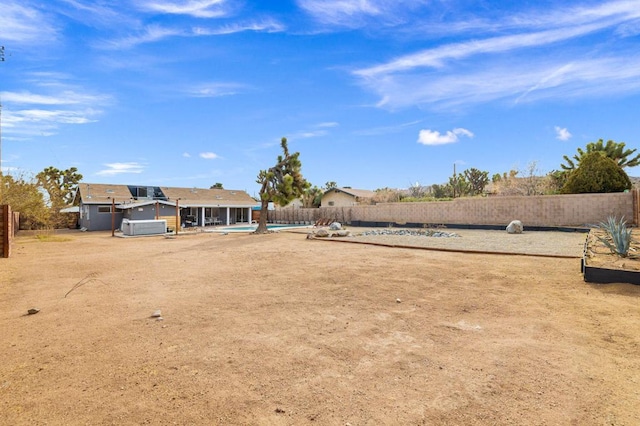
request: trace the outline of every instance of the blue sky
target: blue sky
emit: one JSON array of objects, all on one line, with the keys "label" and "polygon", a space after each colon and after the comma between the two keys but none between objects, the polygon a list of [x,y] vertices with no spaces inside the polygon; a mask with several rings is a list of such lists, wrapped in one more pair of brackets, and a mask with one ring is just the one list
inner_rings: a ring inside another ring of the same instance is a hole
[{"label": "blue sky", "polygon": [[318,187],[329,181],[361,190],[447,182],[455,163],[457,171],[475,167],[491,174],[526,168],[535,161],[540,174],[559,168],[562,156],[601,138],[626,142],[628,148],[640,148],[640,0],[596,1],[348,0],[92,0],[0,0],[0,45],[5,46],[4,62],[0,62],[0,98],[2,102],[2,171],[29,175],[52,165],[59,168],[77,167],[85,182],[207,187],[219,181],[228,189],[244,189],[254,196],[260,187],[254,182],[259,170],[272,166],[280,153],[279,138],[288,137],[290,150],[300,151],[304,176]]}]

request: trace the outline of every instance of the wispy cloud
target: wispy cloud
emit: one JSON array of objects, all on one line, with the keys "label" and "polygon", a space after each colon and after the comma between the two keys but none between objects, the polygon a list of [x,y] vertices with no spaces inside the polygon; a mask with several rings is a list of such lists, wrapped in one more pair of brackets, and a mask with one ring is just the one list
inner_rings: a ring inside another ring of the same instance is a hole
[{"label": "wispy cloud", "polygon": [[139,174],[143,172],[146,166],[136,162],[125,162],[123,163],[108,163],[103,165],[107,168],[96,172],[96,175],[103,176],[110,176],[122,174]]},{"label": "wispy cloud", "polygon": [[30,90],[25,90],[18,92],[1,92],[0,97],[3,102],[3,132],[10,137],[21,136],[49,136],[56,133],[61,126],[83,124],[94,122],[102,113],[104,107],[112,102],[111,96],[89,93],[77,87],[72,87],[64,82],[54,78],[48,79],[54,75],[40,74],[36,76],[25,74],[24,79],[26,83],[35,78],[38,87],[33,88],[42,91],[37,93]]},{"label": "wispy cloud", "polygon": [[239,83],[217,82],[211,82],[209,83],[202,83],[196,86],[190,87],[186,91],[189,96],[203,98],[210,98],[235,95],[246,89],[245,85]]},{"label": "wispy cloud", "polygon": [[616,38],[615,34],[622,25],[637,22],[640,12],[637,1],[614,1],[592,7],[562,8],[537,14],[509,16],[496,24],[497,28],[511,28],[519,33],[494,37],[488,27],[485,39],[474,33],[475,39],[445,44],[402,56],[377,65],[355,70],[352,74],[360,80],[361,85],[379,96],[378,107],[399,108],[415,105],[430,105],[438,107],[469,105],[501,99],[510,99],[515,103],[553,97],[558,98],[613,94],[617,94],[624,90],[640,90],[640,55],[633,44],[617,44],[615,49],[607,49],[584,42],[585,38],[608,31],[612,39]]},{"label": "wispy cloud", "polygon": [[325,135],[329,134],[329,129],[339,126],[339,123],[335,122],[324,122],[311,126],[310,130],[303,130],[292,134],[288,136],[288,139],[294,140],[299,139],[307,139],[325,136]]},{"label": "wispy cloud", "polygon": [[23,1],[13,1],[9,0],[2,3],[2,7],[0,31],[0,40],[2,40],[2,44],[16,43],[21,44],[43,44],[52,42],[59,38],[58,30],[54,22],[50,19],[48,15],[44,14],[36,8],[25,5]]},{"label": "wispy cloud", "polygon": [[268,20],[259,21],[235,23],[223,25],[216,27],[205,27],[199,26],[192,29],[193,34],[197,36],[205,36],[226,35],[249,31],[254,32],[265,32],[270,33],[283,32],[286,28],[283,24],[272,19],[266,19]]},{"label": "wispy cloud", "polygon": [[325,25],[353,28],[363,27],[372,20],[382,25],[397,25],[405,21],[412,11],[429,2],[421,0],[301,0],[296,1],[300,8],[318,22]]},{"label": "wispy cloud", "polygon": [[0,93],[2,100],[7,103],[24,104],[55,105],[71,105],[95,103],[103,103],[110,98],[106,96],[94,95],[83,93],[79,93],[72,90],[64,90],[53,95],[34,94],[28,91],[14,92],[4,92]]},{"label": "wispy cloud", "polygon": [[157,42],[167,38],[188,35],[189,33],[182,29],[165,27],[158,25],[148,25],[135,34],[124,37],[111,39],[96,43],[95,47],[109,50],[128,49],[143,44]]},{"label": "wispy cloud", "polygon": [[323,123],[319,123],[314,127],[321,128],[331,128],[338,127],[340,123],[336,122],[321,122]]},{"label": "wispy cloud", "polygon": [[230,2],[226,0],[169,0],[153,0],[151,1],[143,1],[138,3],[138,7],[142,10],[157,13],[179,15],[187,15],[198,18],[219,18],[230,14]]},{"label": "wispy cloud", "polygon": [[212,152],[203,152],[199,154],[199,158],[200,157],[204,159],[211,160],[219,158],[220,157],[216,154]]},{"label": "wispy cloud", "polygon": [[419,132],[418,143],[425,145],[442,145],[456,143],[461,136],[472,138],[474,136],[473,133],[466,129],[462,128],[456,128],[443,134],[438,131],[427,129],[422,130]]},{"label": "wispy cloud", "polygon": [[359,130],[354,132],[354,134],[361,135],[379,135],[397,133],[402,131],[408,127],[414,126],[422,122],[424,120],[416,120],[411,122],[396,124],[398,125],[376,127],[372,128]]},{"label": "wispy cloud", "polygon": [[565,141],[569,140],[572,136],[572,135],[568,130],[567,128],[562,128],[558,126],[555,126],[554,129],[556,133],[556,137],[558,140]]}]

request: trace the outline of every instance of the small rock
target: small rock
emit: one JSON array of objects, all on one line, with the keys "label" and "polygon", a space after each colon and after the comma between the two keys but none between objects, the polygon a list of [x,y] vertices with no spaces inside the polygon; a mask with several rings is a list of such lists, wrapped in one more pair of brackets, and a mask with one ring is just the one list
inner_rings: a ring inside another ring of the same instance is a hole
[{"label": "small rock", "polygon": [[156,310],[156,312],[155,310],[151,316],[151,318],[160,318],[162,317],[161,310]]},{"label": "small rock", "polygon": [[351,236],[351,232],[347,230],[340,230],[334,235],[337,235],[339,237],[346,237]]},{"label": "small rock", "polygon": [[330,224],[329,229],[332,230],[338,230],[342,229],[341,224],[338,222],[334,222]]},{"label": "small rock", "polygon": [[161,317],[157,317],[156,320],[157,321],[163,321],[163,317],[159,316]]},{"label": "small rock", "polygon": [[41,309],[35,308],[29,308],[31,309],[27,309],[29,310],[27,311],[29,315],[37,314],[40,310]]},{"label": "small rock", "polygon": [[506,227],[506,231],[510,234],[522,234],[523,232],[523,226],[522,222],[518,220],[514,220]]},{"label": "small rock", "polygon": [[399,298],[397,298],[396,301],[397,303],[401,303],[401,299]]},{"label": "small rock", "polygon": [[324,238],[329,236],[329,232],[327,230],[323,229],[320,229],[316,231],[315,236],[316,237]]},{"label": "small rock", "polygon": [[280,408],[276,408],[275,411],[276,413],[281,414],[285,413],[285,410],[284,410]]}]

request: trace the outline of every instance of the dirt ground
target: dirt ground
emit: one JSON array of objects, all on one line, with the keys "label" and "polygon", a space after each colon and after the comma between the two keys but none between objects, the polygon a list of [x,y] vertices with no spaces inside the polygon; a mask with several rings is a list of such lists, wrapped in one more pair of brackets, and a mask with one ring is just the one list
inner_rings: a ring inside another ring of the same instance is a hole
[{"label": "dirt ground", "polygon": [[632,230],[632,236],[628,256],[624,257],[612,254],[611,249],[606,246],[601,240],[601,238],[609,239],[604,231],[599,229],[595,229],[590,232],[589,237],[588,247],[585,258],[587,265],[597,267],[611,269],[619,269],[629,271],[640,271],[640,232],[637,228]]},{"label": "dirt ground", "polygon": [[[304,234],[282,232],[268,235],[204,233],[174,237],[112,238],[109,233],[76,233],[39,240],[31,236],[18,236],[11,259],[0,259],[0,423],[8,425],[126,425],[130,424],[227,425],[640,425],[640,287],[625,284],[593,285],[583,282],[579,259],[431,251],[306,239]],[[504,232],[478,239],[496,238],[495,246],[504,245]],[[39,308],[39,314],[27,315],[28,308]],[[150,316],[161,309],[162,321]]]}]

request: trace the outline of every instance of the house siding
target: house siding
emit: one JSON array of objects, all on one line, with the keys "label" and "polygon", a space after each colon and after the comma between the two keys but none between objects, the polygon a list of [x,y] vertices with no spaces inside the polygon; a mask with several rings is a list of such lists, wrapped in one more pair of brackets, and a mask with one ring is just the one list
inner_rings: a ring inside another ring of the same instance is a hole
[{"label": "house siding", "polygon": [[324,194],[321,203],[321,207],[347,207],[354,206],[358,204],[355,196],[341,192],[332,191]]},{"label": "house siding", "polygon": [[[100,205],[84,204],[80,206],[80,226],[90,231],[97,231],[112,230],[112,217],[111,213],[98,213],[99,207],[111,207],[108,205]],[[120,227],[124,215],[116,209],[115,216],[115,225],[116,229]]]}]

